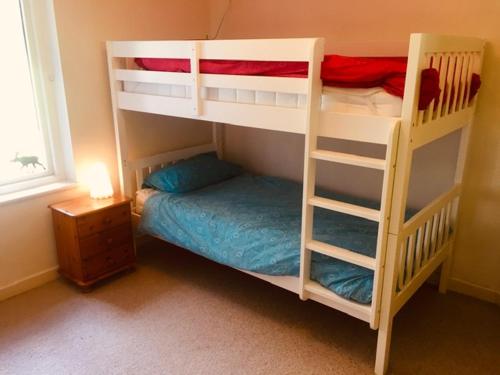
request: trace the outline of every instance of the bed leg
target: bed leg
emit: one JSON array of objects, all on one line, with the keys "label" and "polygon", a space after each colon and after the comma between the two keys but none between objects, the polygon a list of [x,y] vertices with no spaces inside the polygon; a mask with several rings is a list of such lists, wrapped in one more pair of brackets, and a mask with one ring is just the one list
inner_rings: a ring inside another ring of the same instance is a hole
[{"label": "bed leg", "polygon": [[389,362],[390,347],[391,341],[393,318],[389,316],[381,317],[380,322],[378,333],[377,346],[376,352],[375,373],[377,375],[384,375],[387,370]]},{"label": "bed leg", "polygon": [[449,276],[450,274],[452,261],[451,252],[450,250],[449,254],[443,262],[441,267],[439,285],[439,292],[443,294],[447,292]]}]

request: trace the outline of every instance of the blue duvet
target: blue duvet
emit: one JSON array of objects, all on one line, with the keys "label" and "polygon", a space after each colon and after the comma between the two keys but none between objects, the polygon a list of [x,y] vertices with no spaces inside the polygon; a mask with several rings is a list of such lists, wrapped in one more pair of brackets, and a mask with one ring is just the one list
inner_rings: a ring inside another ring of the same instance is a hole
[{"label": "blue duvet", "polygon": [[[287,275],[298,276],[299,272],[302,191],[302,184],[274,177],[243,175],[192,192],[179,194],[159,193],[152,196],[146,201],[140,227],[142,231],[156,236],[208,258],[228,266],[268,275]],[[316,207],[314,221],[314,239],[349,249],[373,257],[375,253],[378,224],[367,220],[322,209]],[[311,278],[341,296],[365,304],[372,302],[373,271],[313,252]],[[321,192],[318,195],[333,197],[348,202],[362,204],[368,207],[378,208],[373,202]]]}]

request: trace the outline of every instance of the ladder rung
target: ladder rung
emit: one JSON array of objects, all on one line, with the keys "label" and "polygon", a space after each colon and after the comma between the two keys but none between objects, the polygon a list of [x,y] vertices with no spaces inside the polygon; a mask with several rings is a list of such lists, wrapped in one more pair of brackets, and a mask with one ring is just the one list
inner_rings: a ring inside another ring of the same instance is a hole
[{"label": "ladder rung", "polygon": [[360,254],[350,250],[338,247],[319,241],[311,240],[306,243],[306,248],[313,251],[320,253],[324,255],[345,261],[349,263],[355,264],[362,267],[374,270],[376,266],[376,262],[375,258]]},{"label": "ladder rung", "polygon": [[342,306],[348,310],[340,310],[347,312],[353,316],[352,310],[358,312],[354,316],[362,316],[364,320],[368,321],[371,313],[371,304],[361,304],[357,302],[343,298],[316,282],[311,280],[304,283],[304,290],[312,294],[323,298],[333,302],[338,305]]},{"label": "ladder rung", "polygon": [[386,161],[383,159],[374,158],[338,152],[323,150],[315,150],[311,152],[311,157],[315,159],[323,160],[333,162],[358,166],[363,167],[383,170],[385,169]]},{"label": "ladder rung", "polygon": [[304,284],[304,289],[309,292],[320,296],[326,298],[331,298],[333,293],[333,292],[322,286],[318,283],[317,282],[309,281]]},{"label": "ladder rung", "polygon": [[315,196],[309,199],[308,202],[311,205],[347,214],[364,218],[370,220],[380,222],[380,212],[381,211],[361,206],[326,198]]}]

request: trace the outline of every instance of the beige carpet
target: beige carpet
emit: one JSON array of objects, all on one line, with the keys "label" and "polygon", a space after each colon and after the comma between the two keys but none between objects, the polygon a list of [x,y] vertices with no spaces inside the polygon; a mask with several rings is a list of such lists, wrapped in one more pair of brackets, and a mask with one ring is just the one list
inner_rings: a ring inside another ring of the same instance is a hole
[{"label": "beige carpet", "polygon": [[[376,332],[370,330],[367,324],[313,302],[301,302],[297,296],[237,271],[226,268],[181,250],[168,249],[156,242],[141,250],[138,271],[126,274],[102,285],[90,294],[82,294],[66,282],[59,280],[32,291],[0,303],[0,374],[302,374],[371,374],[374,361]],[[425,285],[402,310],[395,321],[390,374],[500,374],[500,309],[496,306],[455,294],[440,295],[431,287]]]}]

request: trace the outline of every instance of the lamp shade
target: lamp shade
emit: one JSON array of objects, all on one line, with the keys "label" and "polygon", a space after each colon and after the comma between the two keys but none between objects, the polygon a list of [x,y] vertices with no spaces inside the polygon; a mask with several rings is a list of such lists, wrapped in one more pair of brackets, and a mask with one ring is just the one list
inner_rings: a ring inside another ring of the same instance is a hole
[{"label": "lamp shade", "polygon": [[89,183],[90,193],[90,197],[94,199],[101,199],[108,198],[113,196],[113,190],[108,171],[104,163],[100,162],[96,162],[90,169]]}]

